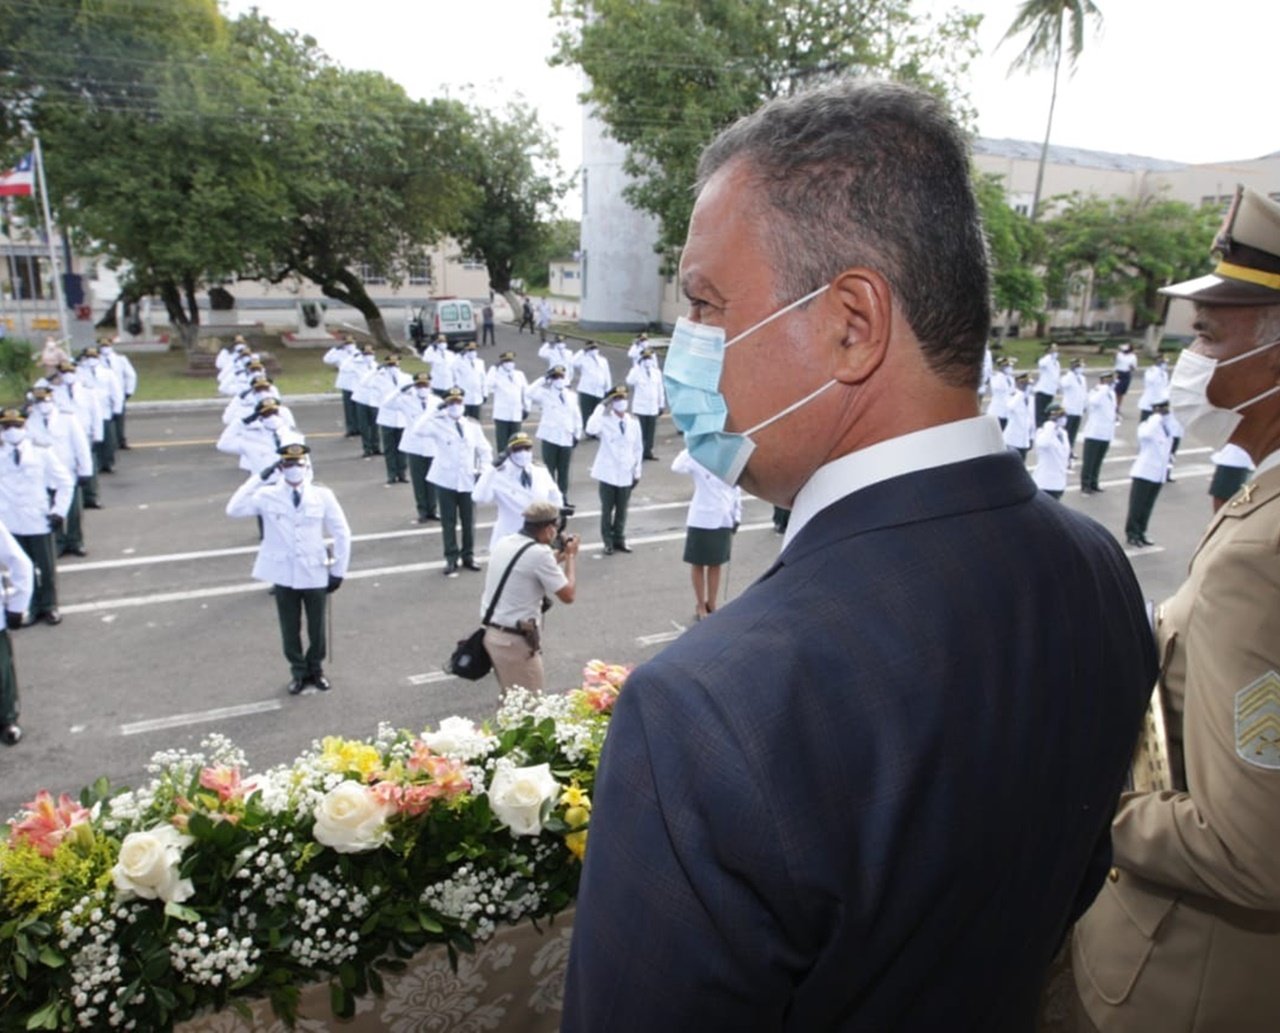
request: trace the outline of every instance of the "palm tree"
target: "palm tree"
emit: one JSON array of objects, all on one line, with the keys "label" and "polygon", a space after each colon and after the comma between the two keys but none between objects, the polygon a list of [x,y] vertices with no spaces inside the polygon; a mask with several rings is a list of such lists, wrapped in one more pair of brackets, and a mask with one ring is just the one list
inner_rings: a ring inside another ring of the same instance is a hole
[{"label": "palm tree", "polygon": [[1064,35],[1068,36],[1065,42],[1070,74],[1083,50],[1085,21],[1089,17],[1094,19],[1096,27],[1101,25],[1101,12],[1091,0],[1024,0],[1001,42],[1026,32],[1030,33],[1023,50],[1011,64],[1010,71],[1048,66],[1053,68],[1053,84],[1045,135],[1040,157],[1030,216],[1034,222],[1038,215],[1059,79],[1059,73],[1064,50]]}]

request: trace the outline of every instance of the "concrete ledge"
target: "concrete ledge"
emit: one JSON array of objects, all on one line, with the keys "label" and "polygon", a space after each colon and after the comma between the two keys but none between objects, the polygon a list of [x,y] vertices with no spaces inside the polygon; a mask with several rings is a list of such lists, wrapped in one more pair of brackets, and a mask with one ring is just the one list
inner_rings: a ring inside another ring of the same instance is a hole
[{"label": "concrete ledge", "polygon": [[[220,395],[214,398],[185,399],[175,400],[160,400],[137,402],[129,401],[128,412],[135,413],[177,411],[222,411],[230,400],[229,396]],[[315,403],[340,400],[340,392],[294,395],[289,395],[285,403],[291,406],[300,403]]]}]

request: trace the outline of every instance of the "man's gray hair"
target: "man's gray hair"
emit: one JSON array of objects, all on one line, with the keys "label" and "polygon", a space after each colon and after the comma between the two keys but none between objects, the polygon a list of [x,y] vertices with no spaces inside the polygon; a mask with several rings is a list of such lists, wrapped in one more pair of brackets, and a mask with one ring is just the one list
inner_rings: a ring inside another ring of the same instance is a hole
[{"label": "man's gray hair", "polygon": [[920,90],[891,82],[845,80],[768,104],[725,130],[703,153],[698,168],[697,191],[725,164],[740,159],[762,194],[779,296],[772,300],[780,306],[829,282],[846,269],[860,265],[877,270],[889,283],[933,371],[950,385],[978,387],[990,320],[988,259],[978,207],[971,183],[967,142],[940,100]]},{"label": "man's gray hair", "polygon": [[1255,342],[1258,347],[1280,340],[1280,304],[1267,306],[1259,311],[1256,326],[1256,333]]}]

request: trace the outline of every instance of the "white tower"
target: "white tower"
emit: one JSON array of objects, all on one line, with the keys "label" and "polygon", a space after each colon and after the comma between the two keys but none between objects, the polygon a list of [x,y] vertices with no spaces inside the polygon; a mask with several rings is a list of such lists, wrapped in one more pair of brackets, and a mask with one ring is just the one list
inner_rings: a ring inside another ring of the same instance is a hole
[{"label": "white tower", "polygon": [[641,330],[660,320],[662,283],[659,256],[654,247],[658,239],[658,220],[630,206],[622,192],[632,180],[623,169],[626,147],[608,134],[607,128],[590,107],[583,107],[582,221],[581,226],[582,296],[580,306],[580,326],[585,330]]}]

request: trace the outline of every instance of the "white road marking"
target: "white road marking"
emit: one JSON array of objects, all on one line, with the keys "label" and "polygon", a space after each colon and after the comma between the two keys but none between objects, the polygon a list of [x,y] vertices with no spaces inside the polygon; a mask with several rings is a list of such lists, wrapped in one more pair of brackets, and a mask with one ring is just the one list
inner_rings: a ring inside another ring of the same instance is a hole
[{"label": "white road marking", "polygon": [[279,700],[267,700],[259,702],[219,708],[124,724],[119,726],[119,735],[126,736],[237,717],[269,712],[282,709],[283,703]]},{"label": "white road marking", "polygon": [[1159,553],[1165,551],[1164,546],[1155,545],[1140,547],[1134,547],[1126,545],[1124,550],[1127,556],[1142,556]]},{"label": "white road marking", "polygon": [[638,645],[645,646],[650,646],[670,642],[676,640],[684,632],[680,631],[672,631],[643,636],[637,636],[636,640]]},{"label": "white road marking", "polygon": [[442,670],[409,676],[407,680],[412,685],[421,685],[435,683],[453,679],[455,676]]}]

